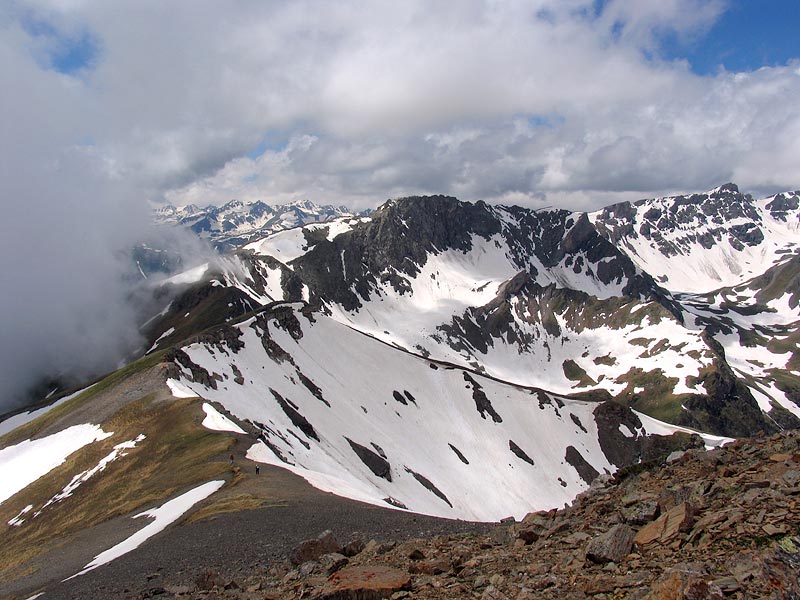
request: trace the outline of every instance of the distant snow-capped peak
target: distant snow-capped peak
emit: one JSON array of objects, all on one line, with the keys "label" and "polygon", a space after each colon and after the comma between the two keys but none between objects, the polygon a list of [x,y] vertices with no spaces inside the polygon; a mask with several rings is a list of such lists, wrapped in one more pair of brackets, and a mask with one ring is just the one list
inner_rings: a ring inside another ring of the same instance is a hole
[{"label": "distant snow-capped peak", "polygon": [[220,250],[227,251],[255,239],[267,236],[274,232],[311,223],[326,221],[334,218],[354,215],[345,206],[318,205],[308,200],[299,200],[280,205],[271,206],[262,201],[245,202],[235,199],[221,206],[210,205],[203,208],[192,205],[181,207],[166,205],[154,210],[154,218],[157,223],[183,226],[206,238]]}]

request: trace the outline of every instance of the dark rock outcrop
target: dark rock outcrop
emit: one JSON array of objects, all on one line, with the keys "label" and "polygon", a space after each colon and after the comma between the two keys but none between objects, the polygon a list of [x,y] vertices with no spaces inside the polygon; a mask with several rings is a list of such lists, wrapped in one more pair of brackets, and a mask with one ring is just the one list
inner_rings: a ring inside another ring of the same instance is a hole
[{"label": "dark rock outcrop", "polygon": [[373,474],[390,482],[392,481],[391,466],[389,462],[382,456],[370,449],[353,441],[346,437],[347,442],[359,458],[370,470]]},{"label": "dark rock outcrop", "polygon": [[583,457],[577,449],[572,446],[567,446],[565,457],[566,462],[576,469],[579,475],[587,484],[591,484],[598,475],[599,477],[599,472],[587,461]]}]

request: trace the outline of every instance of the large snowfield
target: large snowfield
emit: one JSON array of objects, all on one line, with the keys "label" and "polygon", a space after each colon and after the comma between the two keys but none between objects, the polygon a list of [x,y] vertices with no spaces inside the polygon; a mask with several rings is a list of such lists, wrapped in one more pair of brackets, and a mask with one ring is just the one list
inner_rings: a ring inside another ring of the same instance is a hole
[{"label": "large snowfield", "polygon": [[[454,518],[491,521],[513,514],[519,518],[531,510],[563,506],[589,485],[565,459],[567,446],[573,446],[599,473],[615,471],[601,450],[593,413],[596,403],[564,399],[482,377],[459,368],[443,366],[396,349],[316,313],[311,320],[295,312],[302,329],[302,338],[297,340],[271,320],[268,325],[270,339],[291,355],[291,360],[273,360],[266,354],[253,320],[239,325],[245,347],[234,354],[218,346],[196,344],[185,348],[194,363],[223,378],[215,390],[183,379],[181,383],[203,398],[220,403],[238,419],[247,419],[261,428],[269,445],[260,443],[248,453],[254,459],[291,469],[322,489],[383,506],[401,505],[415,512]],[[378,475],[359,455],[370,453],[385,460],[386,472]],[[244,384],[234,383],[234,366],[241,374]],[[511,444],[518,446],[529,462],[511,450]]]}]

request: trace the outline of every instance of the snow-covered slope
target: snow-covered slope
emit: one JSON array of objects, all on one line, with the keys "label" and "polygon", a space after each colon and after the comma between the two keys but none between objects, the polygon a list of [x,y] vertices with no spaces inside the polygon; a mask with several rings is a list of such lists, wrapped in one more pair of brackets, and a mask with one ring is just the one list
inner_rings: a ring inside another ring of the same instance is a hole
[{"label": "snow-covered slope", "polygon": [[288,467],[319,487],[370,503],[390,505],[428,514],[469,519],[490,520],[563,505],[588,486],[595,474],[614,471],[622,453],[637,454],[645,431],[634,413],[618,408],[622,420],[606,420],[607,405],[576,400],[500,382],[469,371],[406,353],[354,330],[301,304],[277,305],[236,326],[188,346],[175,358],[180,367],[181,386],[208,400],[219,402],[235,417],[248,420],[261,430],[261,442],[248,453],[254,459]]},{"label": "snow-covered slope", "polygon": [[800,212],[798,208],[799,192],[789,192],[760,200],[741,193],[734,184],[727,184],[706,193],[644,200],[617,204],[591,214],[590,218],[600,232],[613,242],[643,269],[655,277],[664,287],[676,292],[702,293],[739,284],[761,274],[788,254],[795,254],[800,246]]},{"label": "snow-covered slope", "polygon": [[790,415],[799,416],[798,405],[800,401],[800,349],[797,344],[800,339],[800,256],[795,255],[770,268],[763,274],[735,287],[723,288],[707,294],[687,294],[679,296],[687,314],[687,320],[706,331],[723,350],[726,362],[737,376],[747,383],[762,410],[767,411],[779,426],[791,427],[796,425]]}]

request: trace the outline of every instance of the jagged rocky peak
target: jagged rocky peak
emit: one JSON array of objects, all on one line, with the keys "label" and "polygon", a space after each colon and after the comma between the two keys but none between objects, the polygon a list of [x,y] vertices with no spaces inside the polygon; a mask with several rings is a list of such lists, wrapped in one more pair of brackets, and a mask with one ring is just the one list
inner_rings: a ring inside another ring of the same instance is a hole
[{"label": "jagged rocky peak", "polygon": [[221,210],[230,209],[238,209],[243,207],[244,205],[241,200],[236,199],[232,199],[221,207],[223,209]]},{"label": "jagged rocky peak", "polygon": [[[673,202],[669,210],[677,215],[681,223],[690,221],[693,217],[702,222],[701,214],[718,224],[737,218],[745,218],[760,222],[761,217],[756,209],[751,195],[741,193],[737,185],[730,182],[703,194],[692,194],[688,196],[676,196],[672,198]],[[696,210],[688,207],[696,206]],[[638,201],[642,204],[647,201]]]},{"label": "jagged rocky peak", "polygon": [[784,222],[791,221],[797,224],[800,219],[800,213],[797,212],[800,207],[800,190],[777,194],[769,199],[764,207],[769,211],[773,218]]},{"label": "jagged rocky peak", "polygon": [[474,235],[487,239],[500,231],[500,224],[494,217],[485,203],[470,204],[447,196],[417,196],[388,201],[363,222],[354,223],[350,229],[330,239],[318,235],[318,230],[306,231],[306,241],[311,249],[291,261],[293,270],[310,289],[314,298],[342,305],[347,310],[357,309],[387,283],[400,295],[411,291],[409,279],[418,275],[430,256],[448,250],[467,252],[472,248]]},{"label": "jagged rocky peak", "polygon": [[445,250],[450,248],[469,250],[469,240],[473,233],[487,239],[501,230],[499,224],[490,211],[487,205],[481,201],[476,203],[462,202],[453,197],[441,195],[404,197],[383,204],[372,216],[372,220],[377,226],[377,235],[382,236],[412,238],[417,242],[423,243],[427,249]]},{"label": "jagged rocky peak", "polygon": [[674,292],[707,292],[725,286],[737,285],[761,273],[798,247],[796,233],[800,220],[798,195],[790,191],[762,200],[754,200],[750,194],[743,194],[735,184],[728,183],[704,193],[648,199],[612,205],[588,215],[599,232],[663,285]]},{"label": "jagged rocky peak", "polygon": [[[674,196],[614,204],[593,214],[593,219],[599,230],[614,242],[639,234],[647,239],[662,240],[666,235],[675,234],[700,243],[707,249],[720,239],[713,230],[722,228],[733,221],[744,219],[752,222],[752,227],[732,228],[735,237],[744,243],[752,242],[760,237],[752,231],[763,221],[751,195],[740,192],[736,184],[728,183],[705,193]],[[698,227],[713,229],[693,236],[693,229]],[[676,250],[666,243],[663,247],[666,254]]]}]

